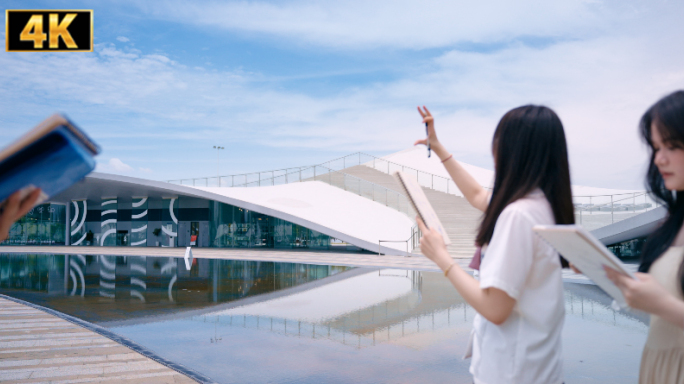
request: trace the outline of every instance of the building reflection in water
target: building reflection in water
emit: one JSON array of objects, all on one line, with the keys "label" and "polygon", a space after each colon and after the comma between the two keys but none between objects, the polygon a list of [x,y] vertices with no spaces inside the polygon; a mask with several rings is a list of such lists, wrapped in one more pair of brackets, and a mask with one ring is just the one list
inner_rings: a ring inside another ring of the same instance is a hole
[{"label": "building reflection in water", "polygon": [[199,309],[297,286],[337,274],[352,268],[346,267],[283,263],[205,259],[194,259],[191,269],[187,271],[183,258],[89,255],[0,254],[0,292],[35,302],[90,321],[101,322],[167,314],[188,309]]},{"label": "building reflection in water", "polygon": [[[378,343],[390,342],[421,333],[438,332],[451,328],[469,329],[476,313],[456,292],[441,274],[398,270],[380,270],[338,281],[310,290],[270,300],[221,311],[215,311],[191,318],[196,322],[214,323],[227,327],[250,328],[290,336],[318,339],[328,339],[359,348],[374,346]],[[617,312],[610,307],[610,300],[596,291],[595,286],[571,286],[565,295],[567,316],[579,316],[584,320],[606,324],[619,328],[644,332],[647,326],[645,317],[639,317],[623,312]]]},{"label": "building reflection in water", "polygon": [[[475,312],[451,291],[442,292],[443,298],[437,301],[432,293],[440,286],[439,274],[396,270],[380,270],[353,277],[310,290],[263,302],[192,317],[194,321],[218,324],[222,326],[248,328],[290,336],[332,340],[359,348],[367,347],[424,332],[432,332],[458,325],[470,326]],[[426,289],[429,295],[423,295]],[[334,296],[333,291],[339,292]]]},{"label": "building reflection in water", "polygon": [[[89,321],[113,325],[151,323],[171,317],[184,317],[199,323],[210,323],[216,334],[214,339],[220,340],[222,327],[248,328],[277,334],[315,339],[325,338],[360,348],[393,341],[423,332],[437,332],[450,328],[469,329],[475,313],[440,274],[401,270],[378,270],[320,265],[207,259],[194,259],[191,270],[187,270],[182,258],[160,257],[10,254],[0,254],[0,292],[53,308]],[[621,328],[644,330],[646,319],[613,310],[605,296],[597,292],[595,286],[575,287],[566,290],[566,315]]]},{"label": "building reflection in water", "polygon": [[[172,361],[181,363],[221,382],[473,382],[468,370],[469,361],[461,360],[475,314],[441,273],[398,270],[355,268],[267,262],[196,259],[188,271],[182,258],[113,256],[0,254],[0,292],[48,307],[106,327]],[[607,296],[594,285],[565,283],[566,316],[563,332],[564,371],[567,382],[598,383],[623,383],[637,381],[639,361],[648,329],[647,316],[614,311]]]}]

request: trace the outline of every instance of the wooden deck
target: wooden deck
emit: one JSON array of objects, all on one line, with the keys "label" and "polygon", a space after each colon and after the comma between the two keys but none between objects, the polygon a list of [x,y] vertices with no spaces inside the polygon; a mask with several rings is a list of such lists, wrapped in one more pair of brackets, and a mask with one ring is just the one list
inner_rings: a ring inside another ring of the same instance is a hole
[{"label": "wooden deck", "polygon": [[5,383],[169,383],[195,383],[196,381],[99,334],[42,311],[4,298],[0,298],[0,382]]}]

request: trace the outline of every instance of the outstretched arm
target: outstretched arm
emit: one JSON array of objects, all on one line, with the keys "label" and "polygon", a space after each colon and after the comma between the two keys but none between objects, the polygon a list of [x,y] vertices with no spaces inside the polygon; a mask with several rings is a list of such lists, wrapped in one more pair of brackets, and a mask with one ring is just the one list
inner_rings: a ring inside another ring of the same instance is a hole
[{"label": "outstretched arm", "polygon": [[417,216],[416,221],[423,235],[420,240],[421,252],[446,272],[447,277],[460,294],[475,310],[492,323],[500,325],[510,316],[517,301],[503,291],[492,287],[481,289],[479,282],[461,268],[449,255],[442,236],[436,231],[427,228],[421,219]]},{"label": "outstretched arm", "polygon": [[[449,174],[470,204],[481,211],[485,211],[488,205],[489,193],[463,168],[459,162],[452,157],[449,158],[450,154],[440,142],[437,137],[434,125],[434,119],[427,108],[425,106],[417,108],[423,118],[423,122],[427,124],[430,147],[440,159]],[[416,140],[415,145],[422,144],[427,146],[427,139]]]}]

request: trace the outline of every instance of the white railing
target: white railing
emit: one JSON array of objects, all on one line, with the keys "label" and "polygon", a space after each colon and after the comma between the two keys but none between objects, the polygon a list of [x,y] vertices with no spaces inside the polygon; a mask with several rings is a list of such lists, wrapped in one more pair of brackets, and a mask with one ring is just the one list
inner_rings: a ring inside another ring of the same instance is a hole
[{"label": "white railing", "polygon": [[577,196],[573,196],[576,222],[591,230],[623,220],[654,209],[659,206],[645,190],[639,192],[635,192],[605,195]]},{"label": "white railing", "polygon": [[321,164],[332,169],[341,170],[353,166],[364,165],[387,174],[392,174],[396,171],[401,171],[406,174],[414,177],[421,186],[445,193],[459,195],[461,194],[455,183],[449,178],[426,172],[381,158],[361,152],[348,155]]},{"label": "white railing", "polygon": [[[185,185],[215,187],[231,187],[277,185],[310,180],[326,181],[327,176],[328,183],[334,185],[333,180],[342,188],[383,203],[405,213],[407,209],[400,208],[406,199],[400,193],[344,173],[339,171],[356,166],[363,165],[387,174],[400,171],[413,176],[421,186],[448,194],[462,195],[454,182],[449,178],[426,172],[361,152],[357,152],[317,165],[224,176],[172,180],[168,182]],[[608,195],[572,196],[575,208],[576,222],[588,228],[593,229],[616,222],[653,209],[659,205],[644,191]],[[413,219],[412,213],[408,216]]]},{"label": "white railing", "polygon": [[298,172],[304,169],[310,168],[313,166],[306,166],[302,167],[296,167],[274,170],[259,172],[247,173],[215,177],[188,178],[184,179],[168,180],[169,183],[181,185],[213,187],[229,187],[244,186],[255,182],[259,183],[262,180],[274,180],[278,177],[284,176]]},{"label": "white railing", "polygon": [[[414,221],[415,213],[408,200],[403,194],[360,178],[336,171],[321,165],[316,166],[289,168],[276,171],[261,172],[246,174],[208,178],[177,180],[178,184],[187,185],[183,181],[192,180],[194,186],[198,186],[251,187],[273,186],[308,181],[321,181],[385,205],[405,214]],[[227,182],[220,183],[223,178]]]},{"label": "white railing", "polygon": [[[399,170],[414,177],[424,187],[451,194],[461,194],[453,181],[449,178],[425,172],[361,152],[357,152],[313,166],[304,166],[258,172],[221,176],[168,180],[169,183],[184,185],[212,187],[230,187],[260,185],[280,185],[274,182],[267,184],[272,180],[279,180],[283,177],[290,177],[295,176],[302,171],[315,167],[327,168],[333,171],[340,171],[353,166],[364,165],[385,173],[390,174]],[[284,183],[289,183],[286,179]]]}]

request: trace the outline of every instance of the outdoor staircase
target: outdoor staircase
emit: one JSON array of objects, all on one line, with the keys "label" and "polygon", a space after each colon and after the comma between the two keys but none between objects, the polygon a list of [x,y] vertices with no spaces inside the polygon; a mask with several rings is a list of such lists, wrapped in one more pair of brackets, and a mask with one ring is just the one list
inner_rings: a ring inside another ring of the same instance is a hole
[{"label": "outdoor staircase", "polygon": [[[454,258],[471,258],[475,251],[474,240],[476,232],[482,213],[470,205],[465,198],[426,188],[422,188],[431,203],[447,232],[452,243],[447,247],[450,255]],[[341,171],[347,174],[373,183],[398,192],[403,195],[402,189],[393,176],[364,165],[359,165],[346,168]],[[416,248],[413,252],[420,253],[420,249]]]}]

